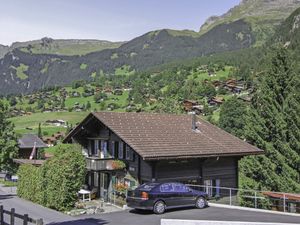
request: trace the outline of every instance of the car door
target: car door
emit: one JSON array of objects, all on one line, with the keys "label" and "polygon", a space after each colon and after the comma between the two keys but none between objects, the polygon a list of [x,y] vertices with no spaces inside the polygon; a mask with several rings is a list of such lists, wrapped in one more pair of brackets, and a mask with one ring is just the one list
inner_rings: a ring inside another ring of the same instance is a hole
[{"label": "car door", "polygon": [[160,196],[157,196],[160,198],[164,200],[168,208],[177,207],[180,201],[179,196],[179,194],[175,192],[173,183],[164,183],[160,185]]},{"label": "car door", "polygon": [[192,191],[185,185],[180,183],[176,183],[175,185],[174,183],[174,190],[178,193],[179,197],[178,201],[178,205],[186,206],[187,205],[193,205],[195,201],[195,197]]}]

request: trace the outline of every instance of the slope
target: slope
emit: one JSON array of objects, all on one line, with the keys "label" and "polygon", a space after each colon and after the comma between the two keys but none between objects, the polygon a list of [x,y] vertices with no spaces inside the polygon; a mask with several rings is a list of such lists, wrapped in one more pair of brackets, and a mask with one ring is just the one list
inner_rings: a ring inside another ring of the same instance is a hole
[{"label": "slope", "polygon": [[200,33],[204,33],[210,30],[216,26],[225,23],[229,23],[238,20],[243,19],[250,24],[254,34],[257,41],[256,45],[261,45],[267,40],[270,35],[275,33],[276,26],[280,24],[280,22],[287,18],[296,8],[300,7],[300,0],[244,0],[238,5],[228,11],[228,12],[221,16],[215,16],[211,17],[202,25],[200,29]]}]

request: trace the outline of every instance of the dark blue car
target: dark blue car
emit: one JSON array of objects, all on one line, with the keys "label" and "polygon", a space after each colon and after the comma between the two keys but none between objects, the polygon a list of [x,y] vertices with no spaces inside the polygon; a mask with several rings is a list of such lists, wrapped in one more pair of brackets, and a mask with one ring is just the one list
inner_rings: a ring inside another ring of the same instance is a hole
[{"label": "dark blue car", "polygon": [[169,182],[167,183],[147,183],[140,186],[134,190],[128,192],[127,202],[127,206],[132,208],[146,210],[152,210],[155,214],[160,214],[164,213],[166,209],[177,208],[181,207],[194,206],[201,209],[207,207],[207,194],[203,192],[191,189],[191,188],[181,183],[173,182]]}]

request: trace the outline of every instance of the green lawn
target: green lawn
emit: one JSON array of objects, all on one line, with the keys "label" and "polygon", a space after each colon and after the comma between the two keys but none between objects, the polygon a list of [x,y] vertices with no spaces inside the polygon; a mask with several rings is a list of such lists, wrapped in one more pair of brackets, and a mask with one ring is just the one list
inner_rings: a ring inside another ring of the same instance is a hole
[{"label": "green lawn", "polygon": [[[17,134],[32,133],[37,133],[38,131],[38,126],[40,122],[41,124],[42,132],[47,132],[49,136],[50,135],[59,131],[66,131],[66,128],[46,125],[44,121],[54,119],[59,119],[67,121],[69,124],[73,124],[73,126],[77,123],[81,121],[88,113],[89,112],[51,112],[49,113],[35,113],[31,115],[10,118],[9,120],[13,122],[15,126],[15,130]],[[31,129],[26,129],[26,128],[30,128]]]},{"label": "green lawn", "polygon": [[13,187],[17,186],[17,182],[8,181],[4,181],[4,179],[0,179],[0,183],[4,185],[4,187]]},{"label": "green lawn", "polygon": [[225,70],[224,71],[222,70],[216,72],[213,76],[209,76],[208,73],[208,72],[199,71],[195,72],[187,77],[189,78],[187,79],[191,79],[195,77],[196,75],[196,79],[195,80],[200,82],[206,79],[209,80],[214,80],[227,79],[229,76],[230,72],[233,67],[229,66],[225,66]]}]

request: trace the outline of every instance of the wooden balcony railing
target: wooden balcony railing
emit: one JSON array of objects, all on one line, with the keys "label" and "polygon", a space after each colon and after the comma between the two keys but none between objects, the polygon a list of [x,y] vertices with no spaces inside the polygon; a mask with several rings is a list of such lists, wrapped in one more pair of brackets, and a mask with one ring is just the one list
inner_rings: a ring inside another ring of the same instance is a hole
[{"label": "wooden balcony railing", "polygon": [[115,167],[115,161],[114,159],[106,158],[103,159],[95,157],[87,157],[86,160],[86,166],[87,170],[100,171],[108,171],[112,170],[121,169]]}]

